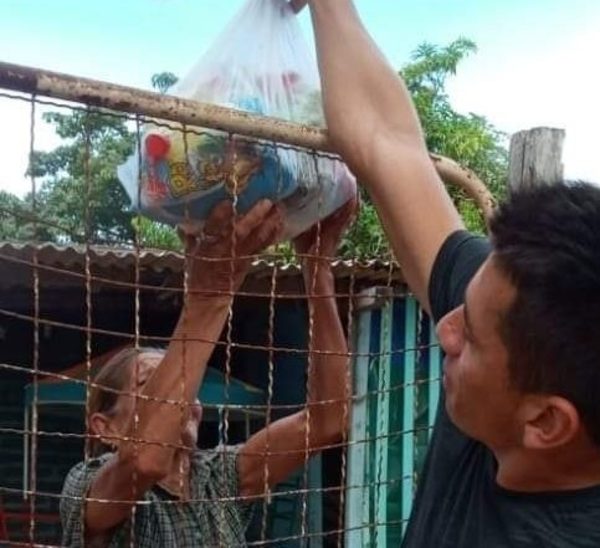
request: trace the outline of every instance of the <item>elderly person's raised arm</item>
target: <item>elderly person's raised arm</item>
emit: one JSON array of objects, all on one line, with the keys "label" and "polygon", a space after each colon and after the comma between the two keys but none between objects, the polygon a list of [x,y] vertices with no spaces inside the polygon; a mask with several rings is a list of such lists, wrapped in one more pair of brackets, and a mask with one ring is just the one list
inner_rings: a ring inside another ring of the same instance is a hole
[{"label": "elderly person's raised arm", "polygon": [[240,451],[238,459],[238,467],[240,479],[240,494],[244,496],[265,496],[265,485],[270,488],[284,480],[304,463],[306,457],[341,442],[347,425],[350,392],[348,347],[337,308],[335,285],[330,259],[335,253],[340,240],[354,213],[356,202],[352,200],[320,224],[320,231],[315,227],[295,240],[296,252],[302,257],[304,281],[308,299],[309,314],[312,324],[309,361],[307,405],[303,410],[275,422],[257,433],[249,439]]},{"label": "elderly person's raised arm", "polygon": [[322,82],[325,112],[330,137],[335,147],[369,191],[408,283],[424,307],[429,310],[427,291],[432,265],[443,242],[455,230],[463,228],[462,222],[429,157],[420,125],[409,94],[402,80],[390,66],[366,31],[351,0],[310,0]]},{"label": "elderly person's raised arm", "polygon": [[87,538],[109,531],[129,517],[132,505],[157,483],[172,491],[188,488],[189,453],[195,446],[200,413],[196,398],[205,373],[208,360],[221,333],[232,299],[231,291],[236,291],[244,278],[251,260],[249,256],[269,245],[279,236],[282,224],[279,208],[264,200],[246,214],[233,219],[232,204],[223,203],[215,208],[204,229],[205,237],[200,239],[192,236],[185,237],[188,271],[187,277],[188,287],[182,312],[166,352],[144,352],[121,366],[128,370],[128,379],[112,408],[94,412],[89,418],[90,429],[115,451],[94,476],[87,495],[91,499],[124,502],[110,504],[88,500],[84,510]]}]

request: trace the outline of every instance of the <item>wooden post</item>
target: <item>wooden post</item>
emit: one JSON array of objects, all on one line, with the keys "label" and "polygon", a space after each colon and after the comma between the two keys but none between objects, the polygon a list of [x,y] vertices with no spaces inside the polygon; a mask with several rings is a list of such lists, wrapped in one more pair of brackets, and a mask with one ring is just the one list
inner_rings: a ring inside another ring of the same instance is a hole
[{"label": "wooden post", "polygon": [[522,188],[537,186],[544,184],[554,184],[563,181],[563,173],[562,154],[565,131],[561,129],[541,127],[519,132],[512,136],[510,146],[509,187],[510,191]]}]

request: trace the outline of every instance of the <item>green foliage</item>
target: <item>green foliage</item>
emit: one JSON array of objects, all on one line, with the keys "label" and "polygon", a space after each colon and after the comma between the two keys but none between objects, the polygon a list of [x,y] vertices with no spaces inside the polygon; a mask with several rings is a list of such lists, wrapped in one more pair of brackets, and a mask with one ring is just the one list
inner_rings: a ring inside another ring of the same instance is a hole
[{"label": "green foliage", "polygon": [[151,77],[151,81],[152,87],[160,92],[160,93],[165,94],[167,93],[169,89],[177,83],[179,79],[176,75],[170,72],[159,72],[161,73],[156,73]]},{"label": "green foliage", "polygon": [[30,215],[26,204],[17,197],[5,191],[0,191],[0,239],[8,241],[18,241],[29,240],[33,238],[32,226],[30,222]]},{"label": "green foliage", "polygon": [[456,73],[458,65],[467,55],[476,52],[475,43],[461,37],[443,49],[427,43],[419,46],[413,55],[413,61],[401,71],[413,99],[424,130],[428,149],[432,152],[452,158],[463,166],[471,169],[481,178],[496,197],[502,197],[506,187],[508,159],[504,135],[493,127],[485,118],[472,113],[465,115],[454,111],[445,92],[446,79]]},{"label": "green foliage", "polygon": [[368,259],[377,258],[386,260],[391,258],[389,257],[390,250],[387,238],[382,228],[376,209],[370,201],[365,191],[361,188],[361,206],[359,215],[344,237],[341,244],[339,252],[342,257],[349,258]]},{"label": "green foliage", "polygon": [[[139,242],[144,246],[168,249],[180,249],[180,242],[173,228],[145,219],[136,218],[130,210],[129,200],[117,177],[117,168],[134,151],[135,133],[124,118],[100,112],[74,111],[70,113],[51,112],[44,115],[45,121],[52,124],[58,136],[63,139],[63,143],[50,152],[35,151],[28,171],[35,176],[38,183],[34,207],[31,193],[22,200],[8,193],[0,193],[0,240],[28,240],[34,237],[31,219],[35,217],[40,220],[36,228],[36,240],[64,243],[75,243],[132,244],[137,234]],[[152,75],[152,86],[165,94],[178,80],[173,73],[163,72]]]},{"label": "green foliage", "polygon": [[[444,48],[426,43],[419,46],[413,54],[411,62],[402,68],[401,73],[412,96],[425,134],[427,146],[430,151],[453,159],[464,167],[472,169],[486,184],[496,199],[501,199],[505,193],[508,164],[508,155],[505,143],[505,136],[483,117],[471,113],[466,115],[457,112],[453,109],[446,92],[447,78],[456,74],[460,62],[467,56],[476,52],[476,45],[470,40],[461,37]],[[374,208],[366,196],[359,217],[343,250],[346,254],[363,258],[384,257],[389,255],[388,245]],[[474,202],[458,189],[450,188],[450,192],[468,228],[476,232],[485,232],[484,221]]]},{"label": "green foliage", "polygon": [[155,222],[145,217],[137,216],[132,220],[132,225],[137,232],[138,242],[141,246],[148,248],[153,248],[165,250],[182,251],[183,249],[182,243],[176,231],[173,227],[161,223]]},{"label": "green foliage", "polygon": [[[64,143],[52,151],[34,153],[30,168],[40,184],[36,197],[36,215],[54,226],[44,227],[44,239],[62,242],[80,242],[105,243],[130,242],[133,238],[129,201],[117,178],[116,168],[133,150],[134,139],[124,120],[112,115],[95,112],[74,111],[68,114],[54,112],[45,114],[43,119],[52,124]],[[33,197],[29,194],[24,201],[31,206]]]},{"label": "green foliage", "polygon": [[[50,152],[35,152],[29,169],[38,183],[34,207],[31,193],[22,200],[8,193],[0,193],[0,240],[27,240],[50,241],[60,243],[83,243],[132,245],[137,234],[139,243],[145,246],[163,249],[180,249],[180,241],[173,228],[145,219],[137,219],[130,210],[129,200],[117,177],[117,168],[134,150],[135,136],[124,119],[113,115],[94,112],[74,111],[68,114],[53,112],[44,115],[45,121],[53,125],[57,133],[65,142]],[[38,219],[34,235],[32,219]]]},{"label": "green foliage", "polygon": [[444,48],[425,42],[418,46],[412,55],[412,61],[401,69],[401,73],[408,88],[414,98],[415,94],[425,92],[434,96],[444,96],[447,77],[456,74],[458,65],[466,56],[477,51],[477,47],[474,42],[465,38],[459,38]]}]

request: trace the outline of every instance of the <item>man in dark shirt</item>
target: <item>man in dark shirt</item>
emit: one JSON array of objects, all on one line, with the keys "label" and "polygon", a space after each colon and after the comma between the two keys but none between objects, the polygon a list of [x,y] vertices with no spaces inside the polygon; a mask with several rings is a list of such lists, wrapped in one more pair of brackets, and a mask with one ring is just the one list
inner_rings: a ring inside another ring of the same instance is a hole
[{"label": "man in dark shirt", "polygon": [[436,321],[439,339],[445,354],[442,398],[431,445],[404,542],[407,547],[489,548],[502,547],[600,547],[600,261],[600,189],[583,183],[558,185],[521,193],[500,208],[490,225],[491,242],[465,233],[463,224],[429,157],[415,111],[403,82],[387,64],[361,24],[351,0],[310,0],[330,139],[370,193],[411,290]]}]

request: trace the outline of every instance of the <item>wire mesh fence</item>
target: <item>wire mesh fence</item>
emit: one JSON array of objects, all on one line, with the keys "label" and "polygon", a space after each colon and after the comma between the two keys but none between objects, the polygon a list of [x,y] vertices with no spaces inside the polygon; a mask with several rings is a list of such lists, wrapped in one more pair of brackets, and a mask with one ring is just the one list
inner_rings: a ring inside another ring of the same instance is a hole
[{"label": "wire mesh fence", "polygon": [[[314,249],[296,260],[289,245],[279,243],[248,257],[236,256],[235,225],[230,232],[232,256],[203,256],[182,249],[173,230],[135,215],[108,216],[103,201],[119,192],[114,175],[105,171],[118,162],[107,155],[141,150],[142,126],[150,123],[181,132],[183,140],[210,131],[190,124],[190,105],[181,105],[159,121],[147,106],[129,102],[120,111],[109,93],[77,101],[40,97],[28,78],[13,78],[0,100],[29,106],[29,192],[19,206],[3,203],[0,212],[3,230],[15,239],[0,242],[0,268],[3,287],[0,306],[2,396],[0,422],[0,541],[16,546],[57,546],[69,527],[71,538],[84,542],[90,511],[125,516],[109,529],[118,545],[172,545],[397,546],[407,522],[439,395],[440,353],[431,324],[404,288],[401,273],[390,256],[369,260],[318,255]],[[275,133],[252,118],[238,129],[227,128],[225,138],[264,149],[287,148],[314,159],[318,178],[318,158],[332,158],[318,133],[308,133],[309,148],[301,148],[289,128]],[[49,117],[62,115],[67,144],[61,154],[73,154],[61,166],[37,149],[41,110]],[[154,462],[168,455],[169,472],[148,483],[144,467],[132,466],[123,485],[110,491],[110,468],[141,462],[149,454]],[[145,358],[132,360],[132,381],[115,385],[98,374],[127,347]],[[231,276],[194,301],[193,266],[218,273],[219,260],[231,268]],[[333,302],[347,346],[323,347],[323,334],[335,331],[336,324],[323,324],[320,306]],[[166,359],[179,372],[171,392],[156,390],[153,383]],[[179,418],[178,435],[155,434],[147,425],[160,425],[175,408]],[[323,292],[316,269],[305,265],[317,260],[330,265],[335,283]],[[220,299],[222,321],[214,323],[207,314],[197,323],[197,310],[213,299]],[[73,466],[86,473],[76,493],[63,485]],[[191,393],[199,362],[189,358],[203,356],[206,372],[196,393]],[[324,427],[335,410],[348,426],[332,433]],[[251,262],[243,283],[233,283],[239,259]],[[129,409],[126,422],[111,422],[120,408],[114,401]],[[115,404],[107,409],[95,407],[98,393]],[[198,437],[185,438],[191,416]],[[121,147],[106,149],[109,134]],[[196,410],[196,395],[202,406],[201,421]],[[234,188],[230,198],[235,211],[237,194]],[[55,193],[49,197],[49,180],[54,181]],[[318,252],[321,223],[316,223]],[[209,130],[223,130],[222,120]],[[109,475],[98,481],[98,469]]]}]

